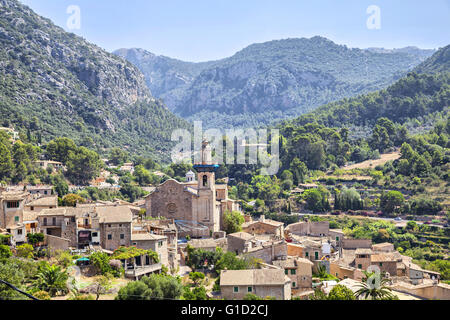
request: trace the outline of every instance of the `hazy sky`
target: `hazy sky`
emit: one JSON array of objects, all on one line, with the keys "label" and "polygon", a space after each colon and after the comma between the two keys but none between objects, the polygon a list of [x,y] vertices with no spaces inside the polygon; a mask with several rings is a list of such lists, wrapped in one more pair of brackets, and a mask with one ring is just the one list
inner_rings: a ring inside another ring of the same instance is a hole
[{"label": "hazy sky", "polygon": [[[20,0],[39,14],[51,19],[55,23],[68,31],[73,32],[110,51],[121,48],[140,47],[155,53],[190,61],[203,61],[219,59],[230,56],[250,44],[278,39],[300,37],[324,36],[339,44],[361,48],[374,47],[397,48],[413,45],[423,48],[437,48],[450,44],[450,0],[275,0],[112,0]],[[373,12],[367,13],[367,8],[375,4],[380,10],[380,29],[371,29],[367,28],[367,21]],[[68,29],[67,22],[71,14],[67,10],[72,4],[80,8],[80,29]]]}]

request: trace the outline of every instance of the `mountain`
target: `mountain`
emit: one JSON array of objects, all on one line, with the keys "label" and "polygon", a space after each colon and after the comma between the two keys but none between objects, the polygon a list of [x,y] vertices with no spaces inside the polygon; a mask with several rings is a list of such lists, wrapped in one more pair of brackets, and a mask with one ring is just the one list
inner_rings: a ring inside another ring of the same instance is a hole
[{"label": "mountain", "polygon": [[134,49],[120,49],[113,52],[115,54],[124,58],[139,68],[145,76],[147,85],[155,97],[162,99],[169,106],[181,105],[183,92],[187,90],[194,80],[200,73],[215,62],[194,63],[178,60],[163,56],[159,56],[142,49],[132,48]]},{"label": "mountain", "polygon": [[390,50],[357,49],[339,45],[323,37],[314,37],[310,39],[286,39],[251,45],[231,57],[217,61],[200,64],[185,63],[164,57],[159,57],[141,50],[121,50],[115,53],[128,59],[142,70],[156,97],[162,98],[175,113],[189,120],[202,119],[205,127],[244,126],[256,126],[270,123],[276,120],[297,116],[313,110],[317,107],[330,102],[387,87],[431,55],[433,51],[409,48]]},{"label": "mountain", "polygon": [[116,146],[126,149],[132,153],[153,156],[157,159],[166,159],[171,146],[170,135],[172,130],[179,127],[186,128],[188,124],[174,115],[158,100],[152,96],[139,69],[129,62],[98,47],[71,33],[67,33],[61,28],[54,25],[51,21],[36,14],[29,8],[16,0],[0,0],[0,100],[0,113],[4,126],[12,126],[43,142],[58,136],[67,136],[82,144],[104,153],[110,148]]},{"label": "mountain", "polygon": [[441,48],[429,59],[428,59],[415,68],[414,71],[418,73],[433,73],[446,72],[450,72],[450,45],[448,45],[442,48]]},{"label": "mountain", "polygon": [[292,120],[284,121],[282,125],[304,125],[308,123],[317,122],[328,127],[359,126],[371,127],[382,117],[387,118],[396,123],[404,124],[413,119],[423,121],[430,117],[435,123],[435,118],[445,118],[449,111],[450,101],[450,58],[449,51],[450,45],[440,49],[406,76],[385,89],[362,95],[352,98],[348,98],[322,106],[310,113]]}]

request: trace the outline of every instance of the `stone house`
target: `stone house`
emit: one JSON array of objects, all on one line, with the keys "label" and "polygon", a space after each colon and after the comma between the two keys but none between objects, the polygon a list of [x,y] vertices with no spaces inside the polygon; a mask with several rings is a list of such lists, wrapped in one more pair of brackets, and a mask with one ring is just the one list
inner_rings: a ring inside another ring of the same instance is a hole
[{"label": "stone house", "polygon": [[23,222],[23,213],[26,203],[31,199],[31,195],[27,192],[19,191],[7,191],[0,193],[0,228],[8,229],[18,224]]},{"label": "stone house", "polygon": [[391,276],[397,276],[397,264],[402,262],[402,260],[401,255],[397,252],[374,252],[371,256],[371,264],[376,266],[379,267],[381,272],[386,272]]},{"label": "stone house", "polygon": [[29,202],[25,204],[25,210],[28,211],[32,211],[39,212],[43,210],[44,209],[50,209],[57,208],[58,206],[58,197],[56,196],[45,196]]},{"label": "stone house", "polygon": [[371,264],[371,257],[373,253],[371,249],[361,248],[360,248],[355,251],[355,261],[354,263],[356,268],[363,270],[367,270],[367,269]]},{"label": "stone house", "polygon": [[311,222],[300,222],[291,224],[286,227],[286,232],[296,235],[302,236],[324,237],[329,235],[329,221],[325,221]]},{"label": "stone house", "polygon": [[131,245],[136,247],[140,249],[151,250],[155,251],[158,254],[161,265],[169,266],[168,251],[167,240],[168,240],[166,236],[158,235],[147,233],[131,233]]},{"label": "stone house", "polygon": [[264,215],[261,215],[259,221],[255,221],[247,222],[242,225],[242,231],[254,235],[272,235],[278,239],[284,239],[284,223],[276,221],[270,219],[266,219]]},{"label": "stone house", "polygon": [[244,232],[239,232],[230,234],[227,235],[227,240],[228,248],[227,250],[235,253],[238,255],[243,253],[247,251],[253,247],[252,240],[255,240],[255,237],[248,233]]},{"label": "stone house", "polygon": [[285,273],[283,269],[253,269],[251,270],[222,270],[220,276],[220,281],[221,297],[227,300],[241,300],[249,293],[254,294],[260,297],[274,297],[278,300],[291,300],[291,280]]},{"label": "stone house", "polygon": [[114,207],[101,207],[95,208],[99,217],[100,241],[101,247],[107,250],[114,250],[121,246],[129,246],[131,242],[131,236],[132,214],[131,210],[126,206],[118,206]]},{"label": "stone house", "polygon": [[58,170],[66,170],[66,168],[61,162],[48,160],[37,160],[39,161],[34,161],[35,165],[45,170],[49,167],[49,165],[53,167],[53,171]]},{"label": "stone house", "polygon": [[386,243],[374,244],[372,246],[373,251],[382,252],[393,252],[394,250],[394,246],[392,243],[384,242]]},{"label": "stone house", "polygon": [[306,259],[297,257],[287,257],[287,260],[276,260],[272,262],[272,264],[281,268],[284,270],[286,276],[288,276],[291,280],[291,286],[292,290],[297,292],[303,290],[312,289],[312,269],[314,264],[310,260]]},{"label": "stone house", "polygon": [[355,250],[359,248],[364,248],[371,249],[372,247],[372,240],[370,239],[354,239],[344,238],[342,241],[342,248],[344,249]]},{"label": "stone house", "polygon": [[39,185],[35,186],[27,186],[26,189],[30,194],[36,194],[44,196],[49,196],[53,195],[53,186],[49,185]]},{"label": "stone house", "polygon": [[268,264],[271,264],[275,260],[282,260],[287,258],[287,243],[283,240],[279,240],[277,241],[269,241],[264,243],[263,242],[261,246],[249,248],[243,255],[247,257],[251,257],[257,259],[259,259]]},{"label": "stone house", "polygon": [[78,247],[77,226],[77,215],[76,208],[60,208],[56,209],[45,209],[39,212],[37,218],[38,222],[38,226],[42,233],[56,237],[63,238],[69,240],[69,246],[74,247]]}]

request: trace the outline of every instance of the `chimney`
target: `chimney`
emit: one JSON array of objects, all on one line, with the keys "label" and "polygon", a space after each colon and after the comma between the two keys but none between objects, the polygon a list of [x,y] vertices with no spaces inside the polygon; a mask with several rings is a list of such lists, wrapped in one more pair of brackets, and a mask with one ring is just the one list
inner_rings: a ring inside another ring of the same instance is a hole
[{"label": "chimney", "polygon": [[263,222],[265,222],[265,215],[261,215],[260,217],[260,221]]}]

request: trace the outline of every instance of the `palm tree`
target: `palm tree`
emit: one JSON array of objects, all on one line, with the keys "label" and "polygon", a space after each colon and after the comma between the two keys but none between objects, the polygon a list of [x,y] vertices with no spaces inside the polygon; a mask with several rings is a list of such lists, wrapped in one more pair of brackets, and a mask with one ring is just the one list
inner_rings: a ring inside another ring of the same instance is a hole
[{"label": "palm tree", "polygon": [[386,285],[391,281],[386,277],[385,273],[380,274],[380,284],[375,286],[375,280],[372,276],[376,273],[372,273],[364,271],[365,276],[362,280],[362,282],[360,285],[360,289],[355,292],[355,297],[359,298],[362,296],[366,300],[369,296],[371,300],[377,300],[394,299],[397,297],[391,292],[392,290]]},{"label": "palm tree", "polygon": [[66,271],[62,270],[60,266],[54,265],[50,265],[47,263],[43,263],[39,268],[36,279],[34,285],[40,290],[48,292],[51,296],[55,296],[59,291],[66,292],[67,290],[67,283],[68,275]]}]

